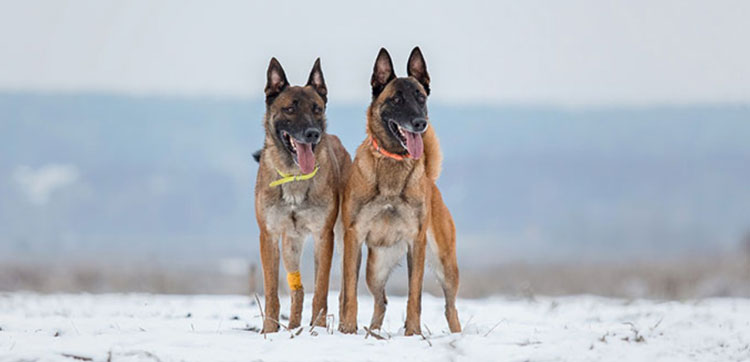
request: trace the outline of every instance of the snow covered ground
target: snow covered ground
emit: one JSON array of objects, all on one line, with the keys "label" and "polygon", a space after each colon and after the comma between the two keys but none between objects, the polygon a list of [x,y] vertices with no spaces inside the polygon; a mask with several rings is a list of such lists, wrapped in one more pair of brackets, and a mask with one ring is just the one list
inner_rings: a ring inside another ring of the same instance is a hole
[{"label": "snow covered ground", "polygon": [[[524,299],[492,298],[458,301],[458,307],[464,330],[462,334],[449,334],[443,315],[442,299],[424,295],[422,318],[424,337],[404,337],[402,329],[405,307],[405,298],[391,297],[381,340],[366,335],[362,328],[369,319],[372,305],[370,295],[360,296],[359,335],[328,334],[324,328],[316,328],[312,334],[307,326],[297,336],[285,331],[264,337],[256,331],[261,324],[258,306],[247,296],[194,296],[127,294],[89,295],[6,293],[0,295],[0,361],[334,361],[376,360],[381,361],[639,361],[729,361],[750,360],[750,299],[711,299],[683,302],[629,301],[588,296]],[[330,313],[337,315],[337,292],[330,295]],[[307,295],[303,318],[309,323],[311,295]],[[288,312],[288,300],[282,296],[282,313]]]}]

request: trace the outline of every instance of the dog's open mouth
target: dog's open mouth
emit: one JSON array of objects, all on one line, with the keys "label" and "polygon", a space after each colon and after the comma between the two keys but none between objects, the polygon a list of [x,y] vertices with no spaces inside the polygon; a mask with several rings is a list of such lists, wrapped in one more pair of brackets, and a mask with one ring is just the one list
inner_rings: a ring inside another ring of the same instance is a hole
[{"label": "dog's open mouth", "polygon": [[305,143],[297,140],[286,131],[282,131],[281,134],[283,143],[292,156],[293,160],[300,168],[302,172],[306,174],[312,172],[315,166],[315,161],[314,150],[317,144]]},{"label": "dog's open mouth", "polygon": [[388,124],[391,132],[399,141],[403,147],[407,150],[411,158],[418,159],[421,157],[424,148],[423,145],[422,134],[409,131],[397,124],[395,121],[389,120]]}]

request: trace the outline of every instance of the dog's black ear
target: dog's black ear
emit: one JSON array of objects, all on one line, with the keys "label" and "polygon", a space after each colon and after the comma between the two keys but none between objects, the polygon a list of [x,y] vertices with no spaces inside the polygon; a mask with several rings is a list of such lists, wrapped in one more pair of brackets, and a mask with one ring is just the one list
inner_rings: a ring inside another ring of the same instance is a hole
[{"label": "dog's black ear", "polygon": [[415,47],[412,51],[409,58],[407,68],[407,72],[408,76],[415,78],[424,88],[428,96],[430,92],[430,78],[427,70],[425,61],[421,51],[419,47]]},{"label": "dog's black ear", "polygon": [[252,154],[253,159],[257,162],[259,163],[261,157],[262,151],[262,149],[260,149]]},{"label": "dog's black ear", "polygon": [[312,69],[308,79],[307,86],[312,86],[325,102],[327,102],[327,89],[323,75],[320,62],[320,58],[317,58]]},{"label": "dog's black ear", "polygon": [[275,57],[271,59],[267,72],[267,83],[265,89],[266,103],[270,105],[277,96],[289,85],[284,71],[281,65]]},{"label": "dog's black ear", "polygon": [[390,81],[396,78],[393,68],[392,60],[388,52],[385,48],[381,48],[377,57],[375,63],[371,80],[372,91],[373,97],[377,97],[383,90]]}]

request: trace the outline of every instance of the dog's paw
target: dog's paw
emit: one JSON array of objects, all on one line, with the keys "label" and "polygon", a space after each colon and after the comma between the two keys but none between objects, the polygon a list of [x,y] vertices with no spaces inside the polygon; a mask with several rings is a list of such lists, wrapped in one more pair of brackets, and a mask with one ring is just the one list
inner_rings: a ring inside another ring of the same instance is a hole
[{"label": "dog's paw", "polygon": [[421,329],[419,325],[413,326],[407,325],[405,328],[405,336],[421,335],[422,334]]},{"label": "dog's paw", "polygon": [[310,324],[312,327],[313,325],[316,327],[327,327],[327,322],[325,316],[320,316],[314,324],[312,320]]},{"label": "dog's paw", "polygon": [[265,319],[263,328],[261,333],[264,334],[270,333],[274,333],[278,332],[279,328],[279,325],[275,322],[270,320],[266,320]]},{"label": "dog's paw", "polygon": [[354,334],[356,333],[358,328],[357,329],[356,321],[355,323],[345,322],[341,322],[339,325],[339,329],[338,327],[339,332],[346,334]]}]

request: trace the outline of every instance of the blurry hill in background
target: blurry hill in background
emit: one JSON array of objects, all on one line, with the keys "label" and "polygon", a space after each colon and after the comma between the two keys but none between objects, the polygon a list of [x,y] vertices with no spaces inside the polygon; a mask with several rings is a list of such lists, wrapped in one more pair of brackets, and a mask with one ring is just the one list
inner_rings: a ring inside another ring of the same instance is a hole
[{"label": "blurry hill in background", "polygon": [[[736,249],[750,226],[750,108],[743,106],[705,106],[634,108],[586,108],[450,106],[432,103],[429,113],[446,155],[439,185],[458,225],[460,258],[467,267],[488,266],[510,261],[534,262],[657,258],[725,252]],[[150,258],[188,264],[230,257],[257,259],[257,235],[252,198],[256,167],[250,155],[263,144],[263,101],[206,99],[150,98],[89,94],[62,95],[5,93],[0,95],[0,252],[4,259],[23,260],[68,257],[122,260]],[[340,136],[351,153],[364,138],[365,104],[333,105],[327,110],[329,131]]]}]

